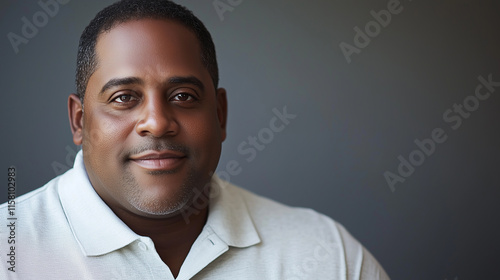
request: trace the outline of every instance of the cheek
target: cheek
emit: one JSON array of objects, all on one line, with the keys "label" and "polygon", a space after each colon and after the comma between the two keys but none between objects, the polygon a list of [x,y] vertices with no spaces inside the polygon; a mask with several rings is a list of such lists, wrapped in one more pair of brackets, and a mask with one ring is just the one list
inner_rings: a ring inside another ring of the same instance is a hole
[{"label": "cheek", "polygon": [[86,120],[84,128],[84,134],[82,146],[85,152],[91,154],[97,158],[101,157],[117,150],[118,149],[122,149],[120,143],[123,143],[127,137],[131,128],[133,129],[133,124],[130,124],[127,119],[123,118],[112,117],[95,114],[91,120]]},{"label": "cheek", "polygon": [[220,146],[222,142],[221,134],[221,130],[216,117],[206,113],[204,114],[193,114],[182,117],[180,123],[184,133],[187,134],[183,138],[189,146],[193,148],[198,154],[206,156],[212,156],[220,153]]},{"label": "cheek", "polygon": [[198,114],[193,114],[182,117],[182,126],[192,139],[201,144],[203,144],[202,138],[207,142],[218,141],[221,137],[221,133],[219,125],[216,117],[212,116],[212,114],[202,113],[196,113]]}]

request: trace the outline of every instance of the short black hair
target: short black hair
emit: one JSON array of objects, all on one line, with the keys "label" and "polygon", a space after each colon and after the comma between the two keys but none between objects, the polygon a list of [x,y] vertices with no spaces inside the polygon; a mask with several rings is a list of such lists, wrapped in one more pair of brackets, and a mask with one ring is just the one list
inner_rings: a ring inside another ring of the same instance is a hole
[{"label": "short black hair", "polygon": [[192,31],[196,36],[200,44],[201,52],[201,59],[203,64],[208,71],[212,79],[215,88],[218,87],[219,76],[215,48],[211,35],[202,22],[188,9],[169,0],[122,0],[111,5],[100,11],[84,30],[80,38],[77,57],[76,80],[76,86],[77,94],[82,102],[83,101],[89,78],[94,73],[98,66],[96,54],[96,48],[97,40],[99,35],[110,30],[118,24],[132,20],[149,19],[163,19],[175,21],[183,25]]}]

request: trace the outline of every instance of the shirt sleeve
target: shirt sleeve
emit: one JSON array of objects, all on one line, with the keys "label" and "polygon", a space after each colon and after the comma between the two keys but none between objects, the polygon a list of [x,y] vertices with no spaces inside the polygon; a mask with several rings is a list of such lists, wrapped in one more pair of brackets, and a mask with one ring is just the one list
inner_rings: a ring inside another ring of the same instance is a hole
[{"label": "shirt sleeve", "polygon": [[383,268],[368,250],[361,245],[343,226],[335,222],[338,231],[342,240],[346,264],[346,280],[389,280],[389,277]]}]

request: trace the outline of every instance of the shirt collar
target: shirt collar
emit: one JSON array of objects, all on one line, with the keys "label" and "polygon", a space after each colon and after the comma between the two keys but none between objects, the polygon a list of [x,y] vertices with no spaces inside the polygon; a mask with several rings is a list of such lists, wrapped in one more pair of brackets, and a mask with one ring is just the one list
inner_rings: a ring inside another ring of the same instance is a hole
[{"label": "shirt collar", "polygon": [[[72,231],[83,252],[87,256],[96,256],[105,254],[121,248],[141,237],[135,233],[122,221],[114,213],[96,193],[89,180],[84,164],[82,151],[79,151],[76,156],[74,166],[59,179],[59,194],[64,211]],[[203,231],[212,231],[227,245],[241,248],[251,246],[261,242],[259,237],[239,188],[213,175],[208,218]]]},{"label": "shirt collar", "polygon": [[59,182],[59,194],[64,211],[72,231],[80,246],[83,252],[87,256],[95,256],[102,255],[121,248],[129,244],[140,237],[120,220],[98,195],[95,191],[90,182],[84,165],[82,151],[78,151],[73,168],[63,175]]},{"label": "shirt collar", "polygon": [[220,179],[215,174],[212,178],[212,187],[210,195],[210,200],[209,213],[206,226],[211,228],[215,234],[217,234],[219,238],[230,246],[242,248],[251,246],[260,243],[260,239],[245,202],[241,196],[241,190],[237,187]]}]

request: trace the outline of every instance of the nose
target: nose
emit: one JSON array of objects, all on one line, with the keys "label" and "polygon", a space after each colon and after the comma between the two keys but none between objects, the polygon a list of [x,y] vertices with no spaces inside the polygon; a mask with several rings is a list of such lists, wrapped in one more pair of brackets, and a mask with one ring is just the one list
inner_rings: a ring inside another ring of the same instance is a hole
[{"label": "nose", "polygon": [[168,101],[164,100],[163,94],[153,94],[155,95],[145,99],[142,105],[139,118],[135,127],[137,133],[142,136],[152,136],[157,138],[169,135],[174,136],[178,130],[178,124],[175,118],[173,111],[168,109]]}]

